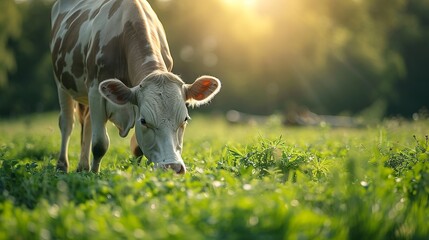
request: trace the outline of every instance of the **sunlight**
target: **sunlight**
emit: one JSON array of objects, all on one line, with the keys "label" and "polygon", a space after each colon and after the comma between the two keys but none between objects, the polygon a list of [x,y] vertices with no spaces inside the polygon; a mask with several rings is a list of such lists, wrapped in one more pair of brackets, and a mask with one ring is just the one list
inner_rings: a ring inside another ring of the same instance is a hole
[{"label": "sunlight", "polygon": [[244,7],[248,9],[256,9],[258,1],[259,0],[223,0],[226,4],[232,7]]}]

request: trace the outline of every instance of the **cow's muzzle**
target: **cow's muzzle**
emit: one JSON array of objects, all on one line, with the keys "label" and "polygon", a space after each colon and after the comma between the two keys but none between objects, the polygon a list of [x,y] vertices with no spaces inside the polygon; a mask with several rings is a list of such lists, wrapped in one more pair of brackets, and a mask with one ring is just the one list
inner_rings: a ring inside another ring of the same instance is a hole
[{"label": "cow's muzzle", "polygon": [[186,167],[183,161],[174,161],[168,162],[170,161],[165,161],[161,163],[155,163],[154,167],[166,170],[172,170],[178,174],[185,174],[186,172]]},{"label": "cow's muzzle", "polygon": [[178,174],[185,174],[186,172],[186,168],[184,164],[180,163],[171,163],[163,165],[163,168],[168,169],[170,169],[174,171]]}]

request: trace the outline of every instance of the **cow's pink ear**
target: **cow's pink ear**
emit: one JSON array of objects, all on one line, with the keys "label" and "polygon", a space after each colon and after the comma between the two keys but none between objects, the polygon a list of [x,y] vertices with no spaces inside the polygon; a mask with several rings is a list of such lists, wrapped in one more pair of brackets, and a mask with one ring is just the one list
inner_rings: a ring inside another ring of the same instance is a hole
[{"label": "cow's pink ear", "polygon": [[217,78],[210,76],[203,76],[195,80],[194,84],[185,84],[186,102],[193,106],[198,106],[209,102],[220,90],[221,86],[221,82]]},{"label": "cow's pink ear", "polygon": [[118,105],[124,105],[128,103],[133,103],[134,95],[133,91],[132,89],[128,87],[120,81],[116,79],[110,79],[102,82],[99,86],[99,91],[103,97],[104,97],[111,102]]}]

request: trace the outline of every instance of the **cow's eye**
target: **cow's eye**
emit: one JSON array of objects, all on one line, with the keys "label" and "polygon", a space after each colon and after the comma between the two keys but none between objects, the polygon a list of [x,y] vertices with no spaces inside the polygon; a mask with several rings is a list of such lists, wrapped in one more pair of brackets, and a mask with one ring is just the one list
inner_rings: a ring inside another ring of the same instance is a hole
[{"label": "cow's eye", "polygon": [[143,118],[141,118],[140,121],[141,124],[145,126],[147,125],[147,123],[145,119]]},{"label": "cow's eye", "polygon": [[187,122],[192,119],[188,116],[187,116],[184,121],[185,122]]}]

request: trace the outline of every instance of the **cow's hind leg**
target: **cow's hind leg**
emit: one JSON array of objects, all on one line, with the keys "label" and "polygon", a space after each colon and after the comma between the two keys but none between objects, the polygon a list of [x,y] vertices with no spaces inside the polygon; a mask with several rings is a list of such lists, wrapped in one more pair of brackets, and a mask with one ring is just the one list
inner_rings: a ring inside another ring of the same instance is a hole
[{"label": "cow's hind leg", "polygon": [[71,133],[73,128],[74,122],[74,109],[75,103],[71,96],[67,93],[58,85],[58,94],[60,107],[59,126],[61,133],[61,147],[56,169],[62,171],[67,172],[69,167],[68,154],[68,147]]},{"label": "cow's hind leg", "polygon": [[92,139],[91,124],[89,111],[89,107],[85,105],[81,104],[78,104],[78,111],[79,119],[81,126],[81,150],[80,159],[77,170],[78,172],[85,171],[89,171],[90,169],[89,161],[90,155],[91,143]]}]

